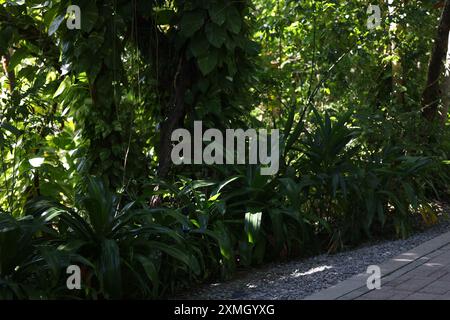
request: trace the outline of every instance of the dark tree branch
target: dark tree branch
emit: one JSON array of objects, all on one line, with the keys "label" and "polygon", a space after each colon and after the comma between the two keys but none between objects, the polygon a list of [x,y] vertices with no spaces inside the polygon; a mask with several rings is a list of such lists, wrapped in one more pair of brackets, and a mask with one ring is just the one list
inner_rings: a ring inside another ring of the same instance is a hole
[{"label": "dark tree branch", "polygon": [[15,74],[13,70],[10,70],[9,65],[10,57],[9,53],[7,53],[1,57],[1,59],[3,70],[5,74],[7,77],[9,85],[9,90],[12,95],[15,88]]},{"label": "dark tree branch", "polygon": [[426,86],[422,96],[422,113],[425,118],[430,121],[434,120],[438,112],[439,102],[441,96],[439,80],[446,55],[448,46],[448,40],[450,29],[450,0],[446,0],[442,14],[429,64]]}]

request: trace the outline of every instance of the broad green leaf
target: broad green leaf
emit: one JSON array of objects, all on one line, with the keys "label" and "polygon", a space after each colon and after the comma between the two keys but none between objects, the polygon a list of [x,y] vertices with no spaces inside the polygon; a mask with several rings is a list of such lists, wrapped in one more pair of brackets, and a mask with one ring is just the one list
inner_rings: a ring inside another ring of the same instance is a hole
[{"label": "broad green leaf", "polygon": [[55,98],[59,96],[64,92],[66,88],[70,86],[70,81],[69,77],[66,77],[61,83],[54,95],[53,98]]},{"label": "broad green leaf", "polygon": [[150,241],[145,244],[148,246],[161,251],[165,253],[182,262],[192,270],[192,271],[197,272],[196,267],[198,264],[193,257],[189,256],[190,255],[173,246],[171,246],[165,243],[153,241]]},{"label": "broad green leaf", "polygon": [[202,27],[204,22],[204,16],[202,12],[196,11],[190,11],[192,12],[188,12],[184,13],[180,23],[180,32],[184,37],[188,38],[190,37]]},{"label": "broad green leaf", "polygon": [[37,158],[33,158],[29,160],[29,162],[34,168],[38,168],[41,167],[45,160],[45,158],[41,157],[35,157]]},{"label": "broad green leaf", "polygon": [[206,56],[199,59],[198,60],[198,64],[201,71],[203,75],[207,75],[213,71],[216,67],[218,63],[218,51],[216,50],[212,50],[209,55]]},{"label": "broad green leaf", "polygon": [[48,31],[48,35],[50,36],[54,34],[58,29],[65,18],[65,14],[61,14],[57,16],[56,16],[49,27]]},{"label": "broad green leaf", "polygon": [[117,243],[113,240],[107,240],[103,241],[100,245],[101,252],[100,256],[100,260],[99,275],[102,281],[101,282],[102,286],[109,298],[117,299],[121,297],[122,294],[121,289],[122,285],[121,274],[121,262],[120,251]]},{"label": "broad green leaf", "polygon": [[226,227],[221,221],[217,221],[219,222],[216,222],[214,232],[209,234],[212,235],[218,241],[220,249],[221,254],[225,259],[230,260],[232,259],[233,255],[233,251],[231,242],[228,229]]},{"label": "broad green leaf", "polygon": [[11,124],[6,122],[2,122],[1,124],[0,122],[0,128],[2,128],[8,131],[13,134],[17,137],[21,135],[21,131],[17,128]]},{"label": "broad green leaf", "polygon": [[239,12],[235,6],[229,6],[227,10],[227,16],[226,18],[227,22],[226,24],[228,29],[232,32],[236,34],[237,34],[241,31],[242,25],[242,18]]},{"label": "broad green leaf", "polygon": [[158,292],[159,288],[159,278],[158,271],[154,263],[148,258],[142,255],[138,255],[136,258],[141,264],[149,280],[151,281],[153,289],[153,295],[156,296]]},{"label": "broad green leaf", "polygon": [[209,52],[210,45],[207,39],[203,33],[198,33],[191,39],[189,47],[193,55],[197,58],[204,56],[206,56]]},{"label": "broad green leaf", "polygon": [[248,242],[254,244],[256,240],[256,238],[259,233],[261,225],[262,212],[258,212],[254,213],[248,211],[245,215],[245,230],[247,233],[248,238]]},{"label": "broad green leaf", "polygon": [[219,48],[223,45],[227,38],[226,34],[226,30],[222,27],[221,27],[214,23],[209,23],[206,27],[206,35],[208,40],[214,47]]},{"label": "broad green leaf", "polygon": [[25,59],[29,57],[30,55],[30,53],[28,49],[23,47],[24,48],[19,48],[16,50],[15,51],[10,60],[8,68],[12,71],[18,65]]},{"label": "broad green leaf", "polygon": [[212,3],[210,8],[209,10],[209,14],[212,21],[218,25],[222,25],[226,20],[227,6],[225,2],[220,2],[218,3]]}]

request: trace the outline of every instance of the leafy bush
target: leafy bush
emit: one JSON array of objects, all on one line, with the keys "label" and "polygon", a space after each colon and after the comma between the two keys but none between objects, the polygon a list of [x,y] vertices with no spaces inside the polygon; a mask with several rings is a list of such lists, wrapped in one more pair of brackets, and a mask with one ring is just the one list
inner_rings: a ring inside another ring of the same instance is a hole
[{"label": "leafy bush", "polygon": [[371,236],[374,231],[380,235],[383,228],[388,227],[385,233],[396,232],[398,236],[406,237],[411,231],[414,224],[414,214],[420,212],[428,223],[435,221],[429,206],[429,199],[424,191],[430,182],[430,172],[438,163],[427,157],[405,155],[403,150],[387,146],[378,154],[366,156],[361,153],[362,146],[358,140],[359,130],[349,126],[351,112],[344,114],[334,121],[328,114],[321,116],[315,111],[316,129],[311,133],[307,133],[302,147],[303,155],[295,167],[299,174],[297,181],[297,198],[303,193],[304,203],[301,210],[310,212],[323,227],[319,233],[325,233],[331,238],[330,250],[334,251],[343,248],[345,244],[355,244]]}]

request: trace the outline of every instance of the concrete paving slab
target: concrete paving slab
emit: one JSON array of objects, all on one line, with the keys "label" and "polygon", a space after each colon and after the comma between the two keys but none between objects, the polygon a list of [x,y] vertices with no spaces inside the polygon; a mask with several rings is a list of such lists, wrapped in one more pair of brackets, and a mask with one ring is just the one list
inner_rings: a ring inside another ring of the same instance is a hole
[{"label": "concrete paving slab", "polygon": [[379,290],[369,290],[367,286],[367,280],[370,274],[359,274],[332,287],[309,296],[304,300],[399,300],[403,299],[420,300],[450,300],[450,231],[424,243],[413,249],[383,263],[380,267],[382,276],[381,280],[382,288]]}]

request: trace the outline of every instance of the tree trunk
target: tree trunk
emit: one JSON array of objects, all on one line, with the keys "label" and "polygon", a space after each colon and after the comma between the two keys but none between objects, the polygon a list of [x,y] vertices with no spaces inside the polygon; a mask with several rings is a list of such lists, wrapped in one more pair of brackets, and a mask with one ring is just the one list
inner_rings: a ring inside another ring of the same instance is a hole
[{"label": "tree trunk", "polygon": [[[405,95],[403,89],[404,84],[403,77],[403,67],[401,59],[401,55],[398,48],[397,44],[395,40],[395,35],[403,30],[402,26],[397,24],[398,23],[391,22],[389,28],[389,33],[391,38],[390,47],[390,54],[396,58],[392,60],[391,66],[392,68],[392,88],[395,99],[398,104],[405,105]],[[393,0],[389,0],[388,4],[389,14],[391,19],[395,12],[395,8],[393,5]],[[398,4],[398,6],[402,6],[402,4]]]},{"label": "tree trunk", "polygon": [[11,54],[7,53],[1,57],[1,59],[3,70],[8,79],[9,89],[10,93],[13,94],[15,86],[15,74],[13,70],[10,70],[9,65],[10,59],[10,55]]},{"label": "tree trunk", "polygon": [[161,178],[166,178],[171,166],[171,158],[172,144],[171,137],[172,133],[180,124],[183,121],[186,114],[185,94],[190,85],[190,81],[193,71],[189,62],[188,63],[183,55],[179,61],[178,69],[173,82],[173,90],[169,104],[164,112],[165,120],[161,126],[160,144],[158,158],[159,156],[158,177]]},{"label": "tree trunk", "polygon": [[450,0],[446,0],[440,21],[437,34],[429,64],[426,86],[422,96],[422,114],[427,120],[432,121],[435,119],[438,113],[439,102],[441,97],[439,78],[440,78],[444,59],[446,56],[448,44],[448,37],[450,29]]},{"label": "tree trunk", "polygon": [[442,122],[445,126],[446,120],[447,122],[448,113],[450,106],[450,33],[449,31],[448,40],[447,57],[445,67],[445,77],[442,85],[442,89],[443,97],[442,96],[443,102],[443,108],[441,118],[442,118]]}]

